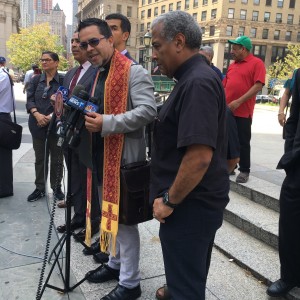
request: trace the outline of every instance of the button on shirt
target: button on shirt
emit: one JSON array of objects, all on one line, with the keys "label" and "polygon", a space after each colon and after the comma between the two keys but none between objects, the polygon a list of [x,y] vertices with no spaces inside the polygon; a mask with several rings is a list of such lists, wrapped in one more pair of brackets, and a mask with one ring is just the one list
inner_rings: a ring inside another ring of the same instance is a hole
[{"label": "button on shirt", "polygon": [[9,76],[1,67],[0,72],[0,112],[5,113],[11,113],[13,110],[13,102],[14,100],[12,95],[11,84],[9,78]]}]

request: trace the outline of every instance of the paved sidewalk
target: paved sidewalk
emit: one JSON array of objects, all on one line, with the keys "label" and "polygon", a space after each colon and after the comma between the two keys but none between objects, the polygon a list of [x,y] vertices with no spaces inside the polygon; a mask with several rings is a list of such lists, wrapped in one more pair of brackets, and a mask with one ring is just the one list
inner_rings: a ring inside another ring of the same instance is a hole
[{"label": "paved sidewalk", "polygon": [[[14,196],[0,199],[0,299],[7,300],[19,299],[28,300],[35,300],[45,248],[50,219],[46,199],[52,207],[52,193],[48,193],[48,199],[44,198],[34,203],[27,202],[27,197],[34,189],[34,155],[27,126],[24,122],[24,140],[20,149],[14,151]],[[263,178],[280,186],[284,176],[283,172],[275,169],[277,162],[282,154],[283,144],[281,137],[281,128],[277,123],[277,111],[267,110],[258,106],[256,110],[253,125],[252,152],[252,172],[250,177]],[[207,288],[207,300],[219,299],[226,300],[259,300],[268,299],[265,294],[266,287],[258,282],[245,271],[241,269],[218,251],[214,249]],[[141,257],[140,264],[142,279],[141,285],[143,293],[141,299],[155,299],[155,292],[157,288],[164,284],[165,280],[161,249],[158,235],[159,225],[156,219],[139,225],[141,236]],[[116,282],[112,281],[104,284],[92,284],[85,282],[68,295],[63,295],[47,287],[42,299],[54,300],[58,299],[87,300],[99,299],[116,286]],[[82,252],[83,247],[72,239],[71,252],[71,286],[79,281],[86,272],[97,267],[92,258],[84,256]],[[55,226],[64,223],[65,211],[57,208],[55,214]],[[56,268],[50,279],[54,285],[62,287],[62,282]],[[57,235],[52,231],[51,248],[57,243]]]}]

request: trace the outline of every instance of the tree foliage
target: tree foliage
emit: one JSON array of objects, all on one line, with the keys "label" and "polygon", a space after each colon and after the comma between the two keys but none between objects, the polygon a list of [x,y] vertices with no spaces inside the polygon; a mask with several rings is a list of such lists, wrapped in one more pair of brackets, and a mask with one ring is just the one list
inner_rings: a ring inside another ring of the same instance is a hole
[{"label": "tree foliage", "polygon": [[288,79],[295,69],[299,68],[300,66],[300,44],[288,44],[288,51],[286,56],[282,59],[277,59],[275,63],[271,65],[268,69],[268,74],[270,78],[275,78],[280,80],[284,79]]},{"label": "tree foliage", "polygon": [[63,46],[59,42],[59,36],[52,34],[50,27],[48,23],[44,23],[21,29],[20,33],[12,34],[6,44],[9,51],[9,58],[12,64],[19,69],[25,71],[31,69],[31,65],[34,64],[40,65],[39,60],[43,51],[51,51],[56,52],[59,56],[60,61],[59,68],[61,70],[68,70],[68,62],[64,56],[64,50]]}]

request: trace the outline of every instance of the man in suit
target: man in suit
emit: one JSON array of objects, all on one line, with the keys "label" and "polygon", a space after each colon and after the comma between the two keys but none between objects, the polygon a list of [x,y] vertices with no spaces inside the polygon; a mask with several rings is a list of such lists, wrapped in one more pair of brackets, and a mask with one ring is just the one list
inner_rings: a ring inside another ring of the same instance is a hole
[{"label": "man in suit", "polygon": [[120,188],[120,167],[126,164],[146,160],[145,125],[153,121],[156,115],[156,106],[154,98],[154,88],[151,79],[146,70],[139,65],[133,63],[118,51],[114,49],[112,33],[107,23],[100,19],[92,18],[81,21],[78,28],[80,40],[80,47],[87,49],[89,59],[93,65],[97,66],[97,73],[91,95],[97,98],[99,106],[104,108],[98,113],[88,113],[85,117],[87,131],[92,132],[93,138],[97,140],[96,148],[93,154],[97,163],[96,167],[99,184],[103,191],[102,195],[101,240],[101,250],[105,251],[110,250],[109,262],[94,273],[88,273],[88,281],[96,283],[100,283],[115,279],[118,279],[118,286],[101,300],[134,300],[141,296],[139,263],[140,249],[139,233],[137,224],[131,225],[118,224]]},{"label": "man in suit", "polygon": [[[119,13],[113,13],[108,15],[107,15],[105,19],[109,26],[112,32],[114,46],[120,53],[124,55],[135,63],[137,63],[130,55],[126,48],[126,43],[130,35],[131,30],[131,26],[130,22],[127,17]],[[98,237],[88,250],[88,248],[83,249],[83,253],[86,255],[93,255],[94,260],[99,263],[104,263],[107,259],[107,254],[100,251],[99,242],[99,238]]]},{"label": "man in suit", "polygon": [[[83,161],[83,155],[80,155],[80,150],[76,148],[71,151],[72,158],[71,159],[72,164],[71,167],[71,185],[72,203],[74,206],[74,215],[71,221],[71,229],[73,230],[84,227],[86,223],[86,201],[87,197],[86,186],[86,181],[87,167]],[[91,64],[87,59],[87,52],[79,47],[80,42],[79,41],[78,32],[75,32],[71,40],[71,48],[74,59],[81,65],[76,67],[75,67],[68,71],[64,78],[63,86],[69,88],[71,95],[74,86],[78,84],[83,85],[88,92],[90,90],[95,71]],[[93,189],[91,217],[92,223],[92,235],[99,231],[99,222],[100,208],[99,204],[96,183]],[[85,235],[85,228],[74,237],[84,240]],[[57,230],[61,233],[65,232],[66,228],[65,224],[57,227]],[[65,200],[58,203],[58,207],[62,208],[66,206]],[[65,151],[66,160],[68,160],[67,155],[69,154]],[[81,132],[81,136],[87,133],[85,132]],[[81,131],[87,131],[84,127]]]},{"label": "man in suit", "polygon": [[114,45],[115,49],[116,49],[128,58],[134,62],[137,63],[131,56],[129,52],[127,51],[126,46],[127,41],[129,38],[131,30],[131,25],[129,19],[125,16],[119,13],[113,13],[108,15],[107,15],[105,19],[109,26],[112,32],[114,41]]}]

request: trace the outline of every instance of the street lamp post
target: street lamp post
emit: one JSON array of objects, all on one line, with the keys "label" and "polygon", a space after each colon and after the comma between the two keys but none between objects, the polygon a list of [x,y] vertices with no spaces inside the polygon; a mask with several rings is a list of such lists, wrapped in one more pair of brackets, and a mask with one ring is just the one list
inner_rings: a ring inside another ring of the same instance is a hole
[{"label": "street lamp post", "polygon": [[[146,54],[144,55],[144,59],[143,59],[145,63],[146,68],[148,71],[150,75],[151,73],[151,60],[150,49],[152,36],[150,32],[148,31],[147,31],[143,38],[144,39],[144,43],[146,50]],[[149,63],[150,61],[150,65]]]}]

